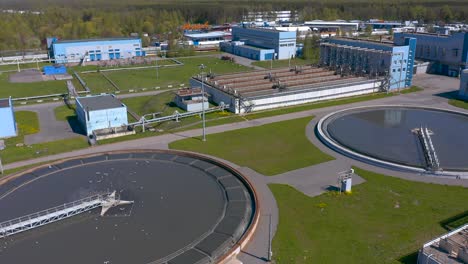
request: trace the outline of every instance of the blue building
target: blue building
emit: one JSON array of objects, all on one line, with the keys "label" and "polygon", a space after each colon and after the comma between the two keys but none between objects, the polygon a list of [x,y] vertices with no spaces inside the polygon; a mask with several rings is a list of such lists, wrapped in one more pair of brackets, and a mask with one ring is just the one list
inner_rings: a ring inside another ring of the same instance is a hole
[{"label": "blue building", "polygon": [[445,35],[425,33],[394,33],[394,40],[396,44],[404,43],[404,39],[409,37],[417,39],[416,54],[416,59],[430,62],[428,69],[428,73],[433,73],[451,76],[458,77],[463,69],[468,69],[468,33],[464,32],[456,33],[450,35]]},{"label": "blue building", "polygon": [[80,97],[76,98],[76,113],[79,121],[88,136],[92,135],[94,130],[126,126],[128,124],[127,113],[127,107],[112,95],[97,95],[99,96]]},{"label": "blue building", "polygon": [[283,31],[265,28],[245,27],[232,27],[232,42],[228,42],[220,43],[221,50],[237,55],[255,60],[287,59],[290,58],[295,57],[296,53],[296,31]]},{"label": "blue building", "polygon": [[98,39],[70,40],[58,40],[53,38],[49,38],[50,45],[49,49],[50,55],[55,61],[55,63],[63,63],[87,61],[95,61],[130,58],[145,55],[144,51],[142,50],[141,39],[137,38],[120,38]]},{"label": "blue building", "polygon": [[10,98],[4,99],[0,99],[0,138],[12,137],[17,135],[17,130],[15,117],[11,97]]},{"label": "blue building", "polygon": [[347,38],[331,38],[320,44],[320,65],[331,68],[345,74],[352,74],[360,76],[369,76],[375,78],[386,78],[387,82],[386,86],[389,90],[403,88],[411,86],[413,74],[414,59],[416,44],[416,39],[412,38],[405,38],[405,40],[400,46],[392,43],[366,40]]}]

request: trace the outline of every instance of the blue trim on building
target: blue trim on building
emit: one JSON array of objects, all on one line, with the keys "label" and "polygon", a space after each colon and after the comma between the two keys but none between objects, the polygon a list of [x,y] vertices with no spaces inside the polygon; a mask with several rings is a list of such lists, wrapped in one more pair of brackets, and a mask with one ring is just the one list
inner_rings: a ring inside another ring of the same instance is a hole
[{"label": "blue trim on building", "polygon": [[413,71],[415,59],[416,49],[417,40],[414,38],[406,38],[405,41],[405,45],[409,46],[408,55],[407,68],[405,85],[408,87],[412,85]]},{"label": "blue trim on building", "polygon": [[428,69],[428,73],[434,73],[452,76],[459,76],[460,72],[460,69],[468,68],[468,33],[464,32],[461,32],[450,35],[446,35],[423,33],[395,33],[394,38],[396,44],[400,44],[404,43],[404,39],[408,37],[417,38],[415,57],[416,59],[430,62]]},{"label": "blue trim on building", "polygon": [[142,48],[141,39],[131,38],[117,38],[115,39],[99,39],[81,40],[57,41],[52,44],[51,56],[55,61],[57,63],[78,62],[84,58],[91,61],[108,60],[116,58],[131,58],[137,56],[145,56],[141,49]]},{"label": "blue trim on building", "polygon": [[321,44],[321,57],[320,61],[324,65],[335,67],[340,67],[344,66],[344,69],[348,69],[352,72],[358,71],[367,74],[376,74],[389,77],[389,89],[392,90],[411,86],[412,82],[414,61],[414,56],[416,44],[416,39],[408,39],[403,45],[395,45],[391,43],[382,42],[348,38],[331,38],[324,41],[333,45]]},{"label": "blue trim on building", "polygon": [[296,55],[296,31],[282,31],[264,28],[244,27],[232,27],[232,42],[220,43],[220,48],[225,51],[241,56],[256,60],[287,59]]}]

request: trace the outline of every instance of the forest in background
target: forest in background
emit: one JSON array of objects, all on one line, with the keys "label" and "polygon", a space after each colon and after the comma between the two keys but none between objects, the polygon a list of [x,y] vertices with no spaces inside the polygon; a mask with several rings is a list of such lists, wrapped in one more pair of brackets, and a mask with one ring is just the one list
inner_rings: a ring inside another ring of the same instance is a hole
[{"label": "forest in background", "polygon": [[330,0],[294,0],[290,1],[270,0],[239,0],[235,1],[219,0],[204,0],[200,1],[180,0],[135,0],[124,3],[120,1],[109,0],[3,0],[0,9],[26,10],[42,12],[39,14],[26,13],[22,14],[0,13],[0,50],[6,50],[31,49],[44,47],[44,39],[49,36],[55,36],[64,39],[128,36],[131,32],[163,35],[167,38],[176,38],[180,36],[180,26],[186,22],[197,23],[223,24],[238,21],[250,11],[260,11],[291,10],[297,12],[300,21],[317,19],[328,20],[344,19],[348,20],[353,19],[366,20],[372,18],[391,20],[416,20],[426,23],[466,22],[468,18],[468,0],[411,0],[407,1],[399,0]]}]

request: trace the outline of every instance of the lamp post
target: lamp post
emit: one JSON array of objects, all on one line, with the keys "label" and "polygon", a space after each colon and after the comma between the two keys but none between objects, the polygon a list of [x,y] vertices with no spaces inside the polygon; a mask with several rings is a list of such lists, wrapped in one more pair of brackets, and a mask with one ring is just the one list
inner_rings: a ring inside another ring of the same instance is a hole
[{"label": "lamp post", "polygon": [[156,65],[156,76],[158,80],[159,78],[159,74],[158,61],[157,50],[156,52],[156,57],[155,61]]},{"label": "lamp post", "polygon": [[203,128],[202,137],[202,141],[205,142],[206,140],[206,135],[205,116],[205,105],[204,107],[205,100],[204,81],[203,70],[207,67],[203,64],[200,64],[199,67],[201,76],[201,80],[202,98],[202,120]]}]

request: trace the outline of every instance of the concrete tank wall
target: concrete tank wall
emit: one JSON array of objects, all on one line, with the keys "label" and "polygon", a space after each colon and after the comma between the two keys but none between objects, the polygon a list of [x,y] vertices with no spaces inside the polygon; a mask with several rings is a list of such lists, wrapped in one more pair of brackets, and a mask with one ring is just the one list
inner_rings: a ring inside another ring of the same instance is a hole
[{"label": "concrete tank wall", "polygon": [[[356,84],[357,85],[346,86],[332,87],[324,89],[317,89],[309,91],[305,91],[300,93],[288,94],[284,95],[280,93],[270,97],[259,99],[253,99],[249,100],[254,104],[252,111],[257,111],[300,104],[318,101],[353,96],[371,93],[379,91],[381,83],[381,81],[371,82]],[[239,110],[242,114],[243,109]]]}]

